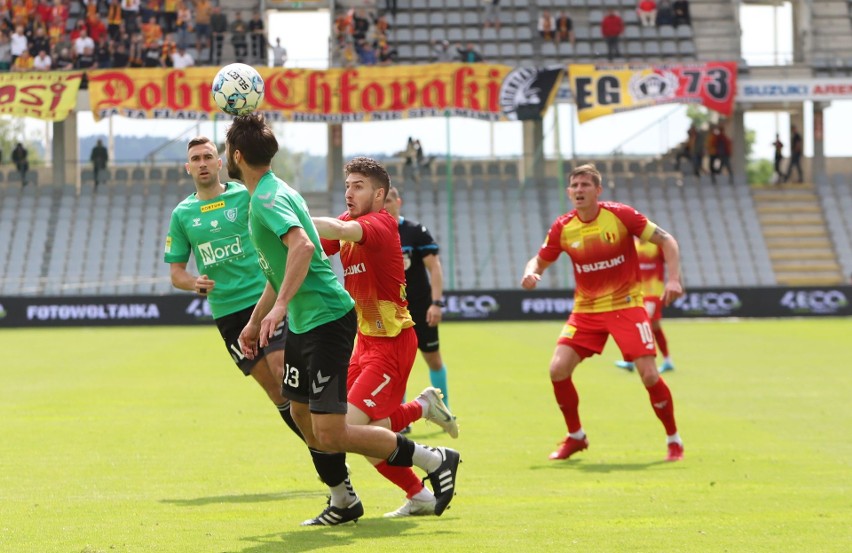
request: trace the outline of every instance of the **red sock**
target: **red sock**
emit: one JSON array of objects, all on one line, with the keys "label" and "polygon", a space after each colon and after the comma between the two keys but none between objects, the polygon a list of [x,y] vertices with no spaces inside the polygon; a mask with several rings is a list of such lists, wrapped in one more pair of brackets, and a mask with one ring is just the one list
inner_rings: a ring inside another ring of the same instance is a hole
[{"label": "red sock", "polygon": [[386,461],[382,461],[374,467],[380,474],[393,483],[405,492],[408,499],[409,499],[424,489],[422,482],[413,471],[411,467],[389,466]]},{"label": "red sock", "polygon": [[579,400],[578,394],[574,386],[571,378],[569,378],[558,382],[552,381],[555,397],[566,423],[569,433],[576,432],[582,428],[578,412]]},{"label": "red sock", "polygon": [[647,388],[652,406],[657,416],[664,425],[667,435],[671,435],[677,432],[677,428],[674,415],[673,399],[670,390],[661,376],[656,384]]},{"label": "red sock", "polygon": [[654,329],[653,333],[658,347],[662,356],[668,358],[669,354],[666,337],[661,327],[660,329]]},{"label": "red sock", "polygon": [[422,417],[422,406],[415,400],[399,405],[389,417],[392,432],[398,432],[405,428],[413,422]]}]

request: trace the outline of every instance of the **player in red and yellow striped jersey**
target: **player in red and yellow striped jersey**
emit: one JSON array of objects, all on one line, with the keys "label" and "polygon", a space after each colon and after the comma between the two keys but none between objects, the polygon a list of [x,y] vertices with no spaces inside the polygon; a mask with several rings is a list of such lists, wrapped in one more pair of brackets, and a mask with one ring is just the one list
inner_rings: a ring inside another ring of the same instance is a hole
[{"label": "player in red and yellow striped jersey", "polygon": [[593,165],[582,165],[571,172],[567,193],[575,209],[557,218],[538,254],[527,262],[521,284],[524,289],[534,289],[541,279],[541,274],[565,251],[573,262],[576,284],[574,309],[560,335],[549,368],[555,397],[568,428],[568,434],[558,449],[550,455],[550,459],[565,459],[588,447],[588,440],[580,422],[578,407],[579,397],[572,381],[573,371],[583,359],[602,351],[609,336],[613,336],[625,360],[634,362],[649,395],[650,401],[667,434],[668,461],[683,459],[683,445],[677,431],[671,392],[656,369],[654,339],[643,301],[638,261],[633,236],[658,244],[664,252],[668,273],[662,296],[665,305],[683,294],[680,277],[678,244],[674,238],[632,207],[619,203],[598,201],[602,192],[601,175]]},{"label": "player in red and yellow striped jersey", "polygon": [[[355,158],[345,166],[347,211],[337,218],[317,217],[312,218],[321,237],[324,252],[328,255],[339,253],[344,269],[344,286],[355,301],[358,323],[358,336],[348,369],[348,423],[357,425],[376,424],[398,432],[421,417],[435,422],[454,437],[459,434],[455,419],[441,399],[440,390],[429,387],[413,401],[401,404],[417,351],[417,338],[407,306],[405,274],[397,220],[383,208],[390,185],[390,178],[382,165],[370,158]],[[391,517],[438,514],[435,497],[409,467],[391,466],[385,460],[370,458],[371,462],[382,475],[406,492],[407,501],[401,508],[385,515]]]},{"label": "player in red and yellow striped jersey", "polygon": [[[639,264],[641,281],[643,286],[644,304],[649,317],[657,346],[663,356],[663,363],[658,369],[660,373],[675,370],[670,357],[666,337],[661,325],[663,304],[662,303],[662,296],[665,290],[665,259],[661,248],[652,242],[643,241],[636,237],[635,243]],[[630,371],[634,371],[634,364],[628,360],[615,361],[617,367]]]}]

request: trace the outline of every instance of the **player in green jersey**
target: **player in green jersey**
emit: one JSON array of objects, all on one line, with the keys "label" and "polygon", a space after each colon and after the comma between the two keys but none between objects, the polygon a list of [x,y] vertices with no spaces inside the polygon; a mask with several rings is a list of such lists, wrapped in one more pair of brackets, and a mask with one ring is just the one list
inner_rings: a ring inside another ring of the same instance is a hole
[{"label": "player in green jersey", "polygon": [[[244,375],[253,377],[276,406],[282,418],[298,436],[302,437],[290,413],[290,402],[281,394],[286,326],[282,323],[261,353],[251,360],[241,352],[238,339],[265,287],[265,279],[259,267],[256,252],[248,234],[248,210],[250,195],[243,185],[233,182],[221,183],[219,177],[222,162],[215,145],[207,137],[196,137],[188,143],[186,170],[192,177],[197,191],[178,204],[172,212],[169,230],[166,239],[164,261],[169,263],[172,283],[177,288],[195,292],[207,298],[214,319],[230,355]],[[191,253],[201,274],[197,277],[186,269]]]},{"label": "player in green jersey", "polygon": [[271,172],[271,160],[278,150],[278,142],[261,114],[236,117],[226,133],[226,154],[229,176],[241,180],[251,193],[249,228],[268,284],[240,338],[243,353],[252,358],[272,337],[278,324],[289,314],[289,327],[283,392],[291,401],[291,411],[308,443],[317,472],[332,492],[329,505],[319,516],[305,521],[302,525],[334,525],[356,520],[363,515],[364,509],[347,476],[345,465],[345,451],[385,460],[391,466],[417,466],[426,472],[436,497],[435,515],[440,515],[452,500],[460,455],[450,448],[428,448],[380,426],[347,425],[347,372],[356,330],[354,302],[340,283],[321,247],[318,235],[303,197]]}]

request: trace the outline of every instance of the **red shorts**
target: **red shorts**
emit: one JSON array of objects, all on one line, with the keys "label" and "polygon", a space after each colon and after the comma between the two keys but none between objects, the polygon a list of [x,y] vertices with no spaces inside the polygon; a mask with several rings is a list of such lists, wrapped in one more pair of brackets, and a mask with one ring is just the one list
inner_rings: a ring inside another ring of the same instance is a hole
[{"label": "red shorts", "polygon": [[644,306],[647,313],[648,317],[651,322],[660,321],[662,318],[662,312],[663,306],[661,297],[656,296],[645,296],[644,301]]},{"label": "red shorts", "polygon": [[416,357],[418,343],[414,327],[404,329],[398,336],[393,338],[364,336],[360,332],[349,364],[347,385],[348,393],[348,402],[368,414],[371,420],[379,420],[387,417],[400,405],[405,393],[408,379]]},{"label": "red shorts", "polygon": [[646,311],[642,306],[608,312],[596,313],[572,313],[565,325],[557,342],[558,344],[570,346],[584,359],[592,355],[601,353],[609,336],[612,335],[621,351],[624,361],[632,361],[639,357],[656,354],[654,338]]}]

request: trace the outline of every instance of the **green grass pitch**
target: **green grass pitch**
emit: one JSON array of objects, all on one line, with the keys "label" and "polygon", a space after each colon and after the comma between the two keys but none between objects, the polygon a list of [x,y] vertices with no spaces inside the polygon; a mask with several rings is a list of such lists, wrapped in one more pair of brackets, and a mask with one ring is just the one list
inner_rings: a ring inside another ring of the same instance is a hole
[{"label": "green grass pitch", "polygon": [[[402,552],[556,551],[621,552],[848,552],[852,544],[852,319],[802,320],[777,321],[664,321],[677,369],[665,378],[672,389],[687,458],[681,463],[664,463],[664,434],[638,378],[614,367],[615,347],[582,364],[575,376],[591,448],[565,463],[546,460],[565,432],[547,377],[547,366],[561,323],[449,323],[442,326],[442,348],[450,373],[450,405],[458,417],[462,435],[456,441],[420,421],[411,436],[430,445],[451,445],[463,452],[457,497],[443,517],[387,520],[380,515],[401,505],[404,495],[379,477],[366,461],[350,455],[354,482],[367,510],[359,524],[332,528],[300,528],[299,523],[325,507],[325,489],[316,479],[308,454],[285,427],[259,387],[232,367],[214,327],[17,330],[0,331],[0,552],[46,552],[235,552],[250,553],[336,551]],[[411,377],[410,396],[429,384],[426,367],[419,358]]]}]

